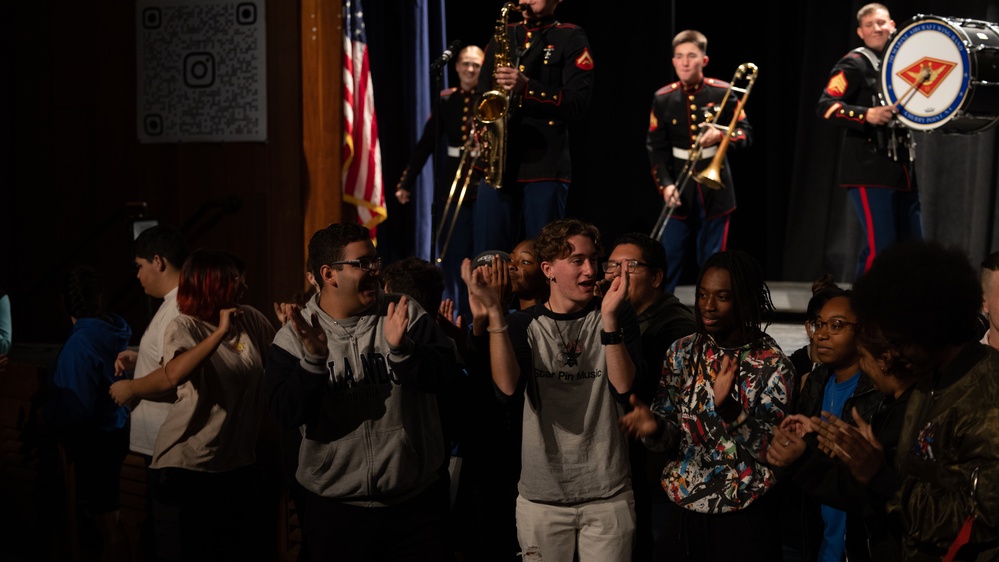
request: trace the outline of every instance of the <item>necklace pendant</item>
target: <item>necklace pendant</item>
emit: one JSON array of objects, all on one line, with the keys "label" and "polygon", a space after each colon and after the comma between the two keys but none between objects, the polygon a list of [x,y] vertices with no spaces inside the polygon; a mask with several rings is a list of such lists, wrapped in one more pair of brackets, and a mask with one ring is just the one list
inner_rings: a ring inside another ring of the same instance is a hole
[{"label": "necklace pendant", "polygon": [[581,350],[579,349],[578,342],[572,342],[565,345],[565,352],[566,358],[564,364],[567,367],[574,367],[578,365],[578,361],[577,360],[581,354]]}]

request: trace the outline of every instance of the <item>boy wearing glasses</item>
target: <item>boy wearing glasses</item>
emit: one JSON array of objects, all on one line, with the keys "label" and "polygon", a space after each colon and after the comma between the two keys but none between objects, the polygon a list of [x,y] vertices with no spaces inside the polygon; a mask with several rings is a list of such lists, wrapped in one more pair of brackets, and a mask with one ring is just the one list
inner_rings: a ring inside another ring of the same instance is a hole
[{"label": "boy wearing glasses", "polygon": [[[635,394],[643,403],[651,403],[659,383],[666,351],[673,342],[696,331],[693,311],[665,289],[664,277],[667,266],[666,252],[660,243],[647,235],[639,233],[629,233],[618,238],[608,260],[603,263],[604,281],[608,284],[625,270],[629,273],[628,299],[638,314],[642,351],[649,373],[634,390]],[[665,455],[651,452],[640,442],[632,440],[629,445],[636,505],[636,559],[651,559],[653,542],[662,530],[655,516],[668,499],[659,482],[659,477],[667,460]]]},{"label": "boy wearing glasses", "polygon": [[437,326],[434,317],[403,295],[382,293],[379,282],[380,262],[366,228],[355,224],[334,224],[317,232],[309,242],[309,263],[320,290],[302,309],[292,304],[282,305],[290,321],[277,333],[266,363],[265,393],[270,411],[282,425],[302,431],[296,478],[307,492],[307,511],[303,529],[309,550],[316,559],[368,560],[401,558],[447,560],[453,555],[445,533],[448,496],[444,445],[435,392],[447,384],[458,371],[452,344]]}]

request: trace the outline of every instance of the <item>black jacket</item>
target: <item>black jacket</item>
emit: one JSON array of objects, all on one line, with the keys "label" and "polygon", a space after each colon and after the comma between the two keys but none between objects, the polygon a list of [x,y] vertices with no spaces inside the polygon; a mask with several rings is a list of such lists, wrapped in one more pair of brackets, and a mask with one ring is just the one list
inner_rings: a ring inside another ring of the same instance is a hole
[{"label": "black jacket", "polygon": [[[569,149],[568,124],[582,118],[588,109],[593,87],[593,60],[584,30],[578,26],[558,22],[550,17],[508,25],[508,34],[511,50],[511,61],[529,81],[523,93],[511,96],[506,165],[504,181],[508,186],[513,182],[558,181],[569,182],[571,178],[571,165]],[[492,89],[496,45],[492,39],[487,47],[478,89],[483,92]]]},{"label": "black jacket", "polygon": [[[915,189],[914,169],[908,159],[909,153],[907,148],[898,150],[899,157],[897,161],[888,156],[887,145],[892,131],[886,126],[876,126],[866,123],[866,110],[879,104],[878,87],[879,72],[875,66],[880,61],[873,52],[863,47],[850,52],[838,61],[831,71],[829,80],[820,97],[817,108],[817,115],[830,123],[843,129],[843,136],[839,167],[839,184],[843,187],[870,187],[903,190]],[[898,127],[895,132],[899,139],[909,140],[908,132]]]}]

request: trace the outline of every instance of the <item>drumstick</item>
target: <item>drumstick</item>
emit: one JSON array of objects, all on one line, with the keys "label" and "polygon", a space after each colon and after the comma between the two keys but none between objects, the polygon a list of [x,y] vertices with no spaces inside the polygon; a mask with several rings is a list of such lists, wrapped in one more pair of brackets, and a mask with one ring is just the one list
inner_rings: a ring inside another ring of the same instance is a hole
[{"label": "drumstick", "polygon": [[923,67],[921,71],[919,80],[913,83],[905,93],[895,102],[888,107],[897,108],[901,105],[904,100],[907,104],[909,98],[915,94],[915,90],[927,81],[933,73],[928,63],[924,63]]}]

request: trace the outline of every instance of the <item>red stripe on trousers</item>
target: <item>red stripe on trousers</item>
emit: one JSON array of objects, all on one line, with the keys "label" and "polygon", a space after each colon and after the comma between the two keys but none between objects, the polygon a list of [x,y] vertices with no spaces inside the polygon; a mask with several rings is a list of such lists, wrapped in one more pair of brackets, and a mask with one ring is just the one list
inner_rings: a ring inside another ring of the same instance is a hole
[{"label": "red stripe on trousers", "polygon": [[858,191],[860,195],[863,211],[866,225],[867,239],[867,243],[870,250],[865,262],[864,272],[866,273],[870,268],[877,252],[875,242],[875,236],[872,215],[867,195],[867,187],[859,187]]}]

